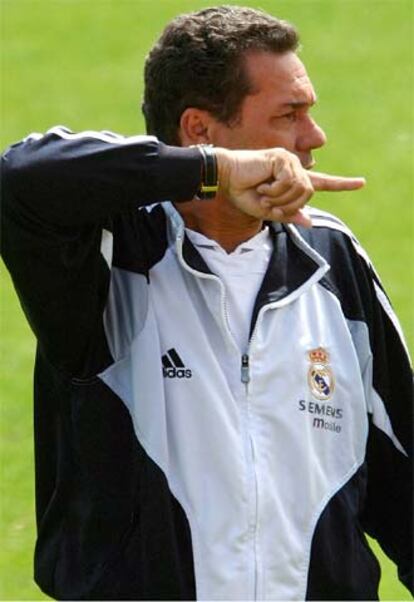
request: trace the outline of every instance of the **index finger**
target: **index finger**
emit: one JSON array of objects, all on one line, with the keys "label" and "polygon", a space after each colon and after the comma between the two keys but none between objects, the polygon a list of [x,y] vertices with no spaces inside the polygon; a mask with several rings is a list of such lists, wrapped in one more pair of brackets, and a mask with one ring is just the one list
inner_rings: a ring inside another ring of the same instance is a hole
[{"label": "index finger", "polygon": [[345,177],[315,172],[308,172],[308,175],[315,190],[322,191],[350,191],[359,189],[366,185],[366,181],[364,177]]}]

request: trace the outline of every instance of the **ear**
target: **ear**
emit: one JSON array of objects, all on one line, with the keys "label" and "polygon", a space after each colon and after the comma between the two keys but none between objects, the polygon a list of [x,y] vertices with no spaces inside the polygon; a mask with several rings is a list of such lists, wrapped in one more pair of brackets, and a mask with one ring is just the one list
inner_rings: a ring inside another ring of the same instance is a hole
[{"label": "ear", "polygon": [[182,145],[186,146],[205,143],[207,144],[211,143],[210,129],[213,119],[211,115],[208,111],[190,107],[182,113],[180,120],[180,126],[179,133]]}]

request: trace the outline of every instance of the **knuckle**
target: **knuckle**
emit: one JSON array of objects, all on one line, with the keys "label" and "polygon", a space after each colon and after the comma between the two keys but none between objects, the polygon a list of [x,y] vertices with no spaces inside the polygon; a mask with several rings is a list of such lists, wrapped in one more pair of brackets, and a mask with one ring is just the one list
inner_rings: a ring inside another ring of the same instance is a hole
[{"label": "knuckle", "polygon": [[292,158],[292,154],[288,151],[285,149],[284,148],[281,154],[281,158],[283,163],[286,167],[286,168],[291,169],[292,164],[291,162]]},{"label": "knuckle", "polygon": [[304,181],[303,183],[303,180],[297,182],[297,189],[300,195],[304,194],[306,190],[306,185]]},{"label": "knuckle", "polygon": [[315,192],[313,186],[309,183],[307,183],[304,188],[304,194],[305,194],[307,198],[311,198]]}]

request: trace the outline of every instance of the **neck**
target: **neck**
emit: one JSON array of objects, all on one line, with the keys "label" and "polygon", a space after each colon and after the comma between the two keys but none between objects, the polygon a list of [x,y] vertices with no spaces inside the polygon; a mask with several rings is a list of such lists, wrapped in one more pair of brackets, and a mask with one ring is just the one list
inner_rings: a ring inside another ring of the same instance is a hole
[{"label": "neck", "polygon": [[231,253],[235,249],[242,243],[256,235],[262,228],[263,224],[262,220],[247,215],[241,212],[227,201],[224,197],[217,195],[214,199],[205,201],[195,200],[174,205],[182,217],[186,227],[201,233],[211,239],[216,241],[227,253]]}]

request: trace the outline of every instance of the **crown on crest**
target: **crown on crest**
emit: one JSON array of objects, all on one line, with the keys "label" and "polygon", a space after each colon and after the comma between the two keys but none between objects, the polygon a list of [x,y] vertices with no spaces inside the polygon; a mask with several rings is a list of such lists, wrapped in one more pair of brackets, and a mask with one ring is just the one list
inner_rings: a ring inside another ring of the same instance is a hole
[{"label": "crown on crest", "polygon": [[324,364],[329,362],[329,355],[327,351],[326,351],[321,347],[319,347],[319,348],[311,350],[308,352],[309,360],[313,363],[320,363]]}]

